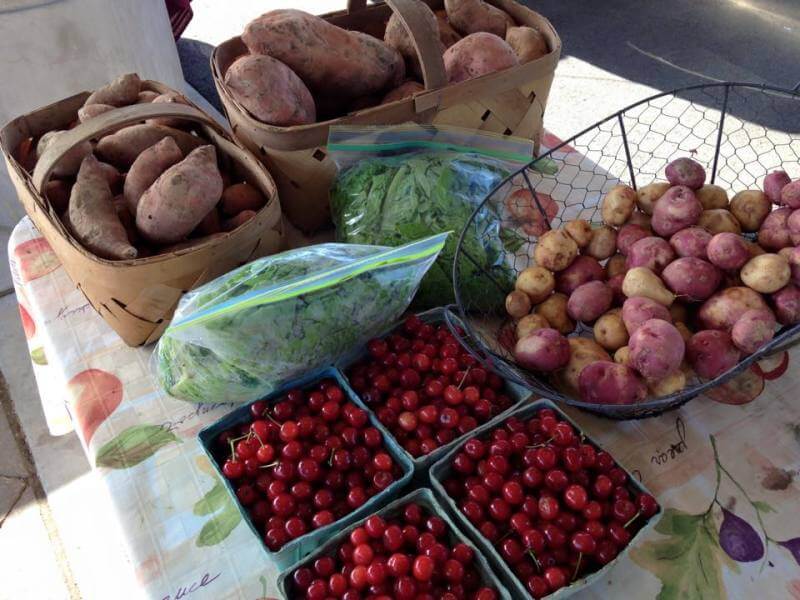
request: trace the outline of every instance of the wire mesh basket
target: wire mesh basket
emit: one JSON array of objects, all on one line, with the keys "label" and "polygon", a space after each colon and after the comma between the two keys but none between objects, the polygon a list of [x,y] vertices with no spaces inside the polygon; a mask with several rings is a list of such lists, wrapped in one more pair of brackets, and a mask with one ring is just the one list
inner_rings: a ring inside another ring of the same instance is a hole
[{"label": "wire mesh basket", "polygon": [[[545,375],[516,366],[511,352],[515,338],[513,322],[500,307],[494,312],[481,311],[481,290],[501,290],[508,294],[513,276],[502,281],[486,270],[480,270],[481,285],[462,286],[460,268],[466,260],[480,266],[481,262],[470,256],[466,236],[502,236],[505,255],[496,258],[515,275],[530,265],[537,236],[574,218],[601,224],[600,199],[613,186],[622,183],[636,188],[664,178],[664,167],[677,157],[690,157],[702,164],[707,172],[706,182],[722,186],[730,195],[746,189],[760,189],[764,176],[772,170],[783,169],[794,179],[800,176],[800,96],[799,92],[759,84],[723,83],[692,86],[649,97],[617,112],[547,152],[502,181],[476,209],[460,235],[453,274],[457,308],[450,307],[447,317],[455,333],[461,332],[461,340],[485,366],[547,398],[611,418],[626,419],[653,416],[675,408],[748,368],[752,363],[791,345],[800,333],[800,325],[783,326],[770,343],[740,361],[735,367],[712,380],[690,380],[682,391],[666,397],[651,398],[635,405],[600,405],[586,403],[566,392]],[[579,324],[574,335],[590,336],[591,328]]]}]

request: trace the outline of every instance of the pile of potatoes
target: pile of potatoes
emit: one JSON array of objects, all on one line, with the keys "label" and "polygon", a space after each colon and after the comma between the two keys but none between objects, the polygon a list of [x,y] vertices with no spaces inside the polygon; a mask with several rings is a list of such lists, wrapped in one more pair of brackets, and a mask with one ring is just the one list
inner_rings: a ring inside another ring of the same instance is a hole
[{"label": "pile of potatoes", "polygon": [[[224,77],[224,84],[234,99],[260,121],[277,126],[301,125],[336,117],[365,108],[397,101],[423,91],[421,66],[415,48],[399,17],[394,13],[388,20],[382,40],[363,32],[346,30],[319,17],[299,10],[283,9],[271,11],[251,21],[246,27],[241,37],[249,52],[232,63]],[[481,0],[445,0],[444,9],[435,12],[422,2],[417,3],[433,29],[439,32],[438,41],[449,82],[456,83],[537,59],[549,53],[546,38],[536,28],[517,25],[507,13]]]},{"label": "pile of potatoes", "polygon": [[[111,260],[134,259],[190,247],[235,229],[249,220],[267,203],[260,191],[246,182],[231,183],[228,174],[221,172],[215,147],[188,129],[193,123],[171,118],[155,118],[142,123],[123,127],[96,140],[85,141],[67,152],[56,164],[43,193],[74,238],[97,256]],[[140,103],[189,103],[178,93],[159,94],[143,88],[137,74],[126,74],[93,92],[79,110],[73,126],[119,107]],[[36,140],[24,140],[16,153],[21,164],[32,171],[36,161],[65,131],[53,129]]]},{"label": "pile of potatoes", "polygon": [[[679,158],[665,167],[666,182],[654,182],[637,190],[625,185],[614,186],[601,200],[602,225],[594,227],[584,220],[573,220],[540,236],[533,252],[533,264],[520,273],[506,300],[506,311],[516,322],[515,361],[524,368],[549,374],[560,389],[585,401],[600,404],[631,404],[680,392],[690,378],[713,379],[734,367],[745,355],[752,354],[773,338],[778,327],[800,323],[800,180],[793,182],[783,170],[770,173],[763,180],[763,190],[740,191],[730,199],[723,188],[705,183],[705,169],[691,158]],[[592,328],[593,338],[569,336],[579,322]],[[742,233],[750,234],[757,242],[749,241]]]}]

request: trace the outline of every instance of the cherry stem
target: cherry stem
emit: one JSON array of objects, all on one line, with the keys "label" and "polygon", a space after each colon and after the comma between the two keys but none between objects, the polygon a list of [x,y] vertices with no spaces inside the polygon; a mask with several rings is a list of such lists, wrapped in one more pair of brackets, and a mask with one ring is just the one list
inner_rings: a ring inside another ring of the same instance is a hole
[{"label": "cherry stem", "polygon": [[641,511],[637,511],[637,513],[623,525],[623,528],[627,529],[628,526],[641,515]]},{"label": "cherry stem", "polygon": [[274,462],[262,465],[259,466],[260,469],[264,469],[273,467],[278,465],[278,461],[274,461]]},{"label": "cherry stem", "polygon": [[468,367],[458,386],[459,391],[460,390],[465,382],[467,377],[468,376],[471,369],[471,365],[470,367]]},{"label": "cherry stem", "polygon": [[264,414],[265,417],[271,421],[276,425],[280,427],[282,425],[277,421],[268,413],[267,409],[265,409]]},{"label": "cherry stem", "polygon": [[529,446],[526,446],[527,449],[534,449],[544,447],[554,440],[554,436],[553,436],[543,442],[542,443]]},{"label": "cherry stem", "polygon": [[234,439],[229,439],[229,442],[231,454],[231,461],[236,460],[236,453],[234,447]]},{"label": "cherry stem", "polygon": [[575,581],[578,575],[579,570],[581,565],[583,553],[581,552],[580,552],[576,563],[576,567],[572,577],[572,581]]},{"label": "cherry stem", "polygon": [[538,571],[541,572],[541,565],[533,550],[534,549],[529,548],[528,551],[529,556],[532,558]]},{"label": "cherry stem", "polygon": [[513,531],[514,530],[510,529],[498,539],[498,543],[499,542],[505,539],[510,535],[511,535]]}]

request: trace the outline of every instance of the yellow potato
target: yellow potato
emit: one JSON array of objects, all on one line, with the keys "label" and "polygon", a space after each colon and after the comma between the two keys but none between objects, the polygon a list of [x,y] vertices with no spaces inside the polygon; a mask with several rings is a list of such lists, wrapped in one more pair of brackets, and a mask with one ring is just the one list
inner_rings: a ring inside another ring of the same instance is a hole
[{"label": "yellow potato", "polygon": [[607,225],[593,229],[591,240],[586,248],[586,254],[598,260],[603,260],[608,258],[614,254],[616,250],[616,238],[617,234],[615,229]]},{"label": "yellow potato", "polygon": [[674,394],[684,389],[686,385],[686,374],[680,369],[679,369],[659,380],[650,380],[646,381],[649,392],[656,397],[662,397]]},{"label": "yellow potato", "polygon": [[605,360],[610,362],[611,358],[607,352],[595,341],[587,338],[575,337],[571,337],[567,339],[570,346],[570,359],[566,366],[555,375],[557,383],[567,391],[577,396],[579,387],[578,382],[580,374],[583,368],[594,362]]},{"label": "yellow potato", "polygon": [[678,303],[674,303],[669,307],[669,311],[673,321],[673,323],[683,322],[684,324],[688,319],[688,312],[686,306]]},{"label": "yellow potato", "polygon": [[610,257],[605,266],[607,280],[619,274],[623,274],[627,271],[626,264],[626,257],[620,254],[615,254],[614,256]]},{"label": "yellow potato", "polygon": [[655,182],[639,188],[637,195],[637,205],[642,212],[648,215],[652,215],[654,206],[656,202],[671,186],[668,182]]},{"label": "yellow potato", "polygon": [[571,320],[567,313],[566,307],[568,299],[566,295],[559,293],[555,293],[550,296],[543,302],[534,308],[534,313],[540,315],[546,319],[550,326],[565,335],[575,330],[575,322]]},{"label": "yellow potato", "polygon": [[599,345],[609,351],[614,351],[627,344],[629,336],[619,310],[614,311],[610,311],[600,317],[596,322],[593,329],[594,336]]},{"label": "yellow potato", "polygon": [[515,288],[526,293],[533,304],[537,304],[543,301],[553,292],[555,285],[555,279],[552,272],[540,266],[533,266],[525,269],[518,276],[515,284]]},{"label": "yellow potato", "polygon": [[514,290],[507,295],[505,302],[506,311],[511,317],[517,319],[521,318],[529,313],[531,309],[531,301],[529,297],[526,293],[519,290]]},{"label": "yellow potato", "polygon": [[771,212],[772,206],[771,202],[764,192],[757,190],[748,190],[737,193],[730,202],[730,211],[740,224],[743,231],[753,232],[758,230],[766,217]]},{"label": "yellow potato", "polygon": [[601,213],[604,223],[611,225],[620,226],[626,223],[632,214],[636,205],[637,199],[637,192],[632,188],[628,186],[619,184],[613,187],[605,196],[602,201],[601,208]]},{"label": "yellow potato", "polygon": [[697,222],[697,226],[703,228],[713,234],[724,232],[729,232],[739,234],[741,233],[742,227],[735,215],[731,211],[724,209],[709,209],[702,212]]},{"label": "yellow potato", "polygon": [[[685,343],[688,343],[691,338],[693,334],[692,332],[683,321],[678,321],[674,323],[675,327],[681,335]],[[675,306],[675,304],[672,305]]]},{"label": "yellow potato", "polygon": [[564,229],[569,236],[575,241],[579,248],[583,248],[588,245],[592,238],[592,229],[591,225],[588,221],[581,219],[569,220],[564,226]]},{"label": "yellow potato", "polygon": [[576,257],[578,253],[578,247],[576,241],[561,229],[548,231],[540,237],[534,251],[534,259],[538,265],[555,272],[560,271],[568,267]]},{"label": "yellow potato", "polygon": [[647,214],[638,210],[633,212],[627,223],[639,225],[643,227],[648,230],[651,230],[651,217]]},{"label": "yellow potato", "polygon": [[751,289],[764,294],[773,293],[786,286],[791,278],[791,272],[789,264],[786,258],[778,254],[766,253],[752,258],[741,268],[740,275],[743,283]]},{"label": "yellow potato", "polygon": [[712,184],[705,184],[699,189],[695,191],[695,196],[702,205],[704,210],[719,209],[727,209],[729,205],[729,200],[726,192],[722,187]]},{"label": "yellow potato", "polygon": [[752,257],[758,256],[766,253],[766,251],[759,245],[755,242],[745,240],[746,243],[751,256]]},{"label": "yellow potato", "polygon": [[539,329],[550,328],[550,325],[546,318],[539,314],[528,314],[519,320],[516,326],[516,336],[518,340],[522,339],[531,333]]},{"label": "yellow potato", "polygon": [[625,365],[630,367],[630,349],[627,345],[619,348],[614,354],[613,358],[616,363]]},{"label": "yellow potato", "polygon": [[636,296],[640,296],[649,298],[665,306],[670,306],[675,299],[675,295],[668,290],[664,285],[661,279],[649,269],[645,267],[636,267],[631,269],[627,272],[623,281],[623,293],[629,298]]}]

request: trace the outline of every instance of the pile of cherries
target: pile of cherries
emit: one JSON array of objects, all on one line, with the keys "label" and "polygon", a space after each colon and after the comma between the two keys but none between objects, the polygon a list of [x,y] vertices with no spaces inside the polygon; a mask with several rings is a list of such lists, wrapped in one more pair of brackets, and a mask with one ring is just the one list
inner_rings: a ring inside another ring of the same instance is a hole
[{"label": "pile of cherries", "polygon": [[533,597],[542,597],[609,563],[658,509],[657,501],[649,494],[634,492],[625,473],[608,453],[586,443],[569,423],[559,419],[553,410],[545,408],[526,421],[513,416],[482,439],[468,439],[453,458],[451,476],[444,483],[447,494],[455,500],[461,512],[496,549]]},{"label": "pile of cherries", "polygon": [[293,390],[274,403],[258,401],[250,406],[251,417],[249,421],[224,432],[218,438],[215,456],[222,465],[223,474],[233,483],[239,501],[247,510],[254,524],[263,532],[266,546],[273,551],[312,530],[330,524],[363,505],[369,498],[388,488],[403,472],[387,451],[380,431],[370,425],[367,412],[347,400],[341,387],[333,380],[324,380],[317,386],[304,390]]},{"label": "pile of cherries", "polygon": [[400,509],[397,516],[384,520],[381,516],[373,515],[350,533],[349,539],[339,546],[334,555],[318,558],[311,564],[297,568],[292,575],[290,599],[322,600],[327,598],[385,600],[497,600],[499,596],[494,588],[484,585],[474,565],[474,550],[469,546],[460,542],[452,546],[446,522],[439,517],[428,515],[419,504],[409,503]]},{"label": "pile of cherries", "polygon": [[400,330],[384,339],[373,339],[368,344],[369,357],[348,370],[348,377],[352,387],[409,454],[415,457],[426,455],[486,422],[511,406],[512,401],[503,391],[503,379],[478,366],[474,358],[465,351],[445,326],[425,323],[416,316],[409,316]]}]

